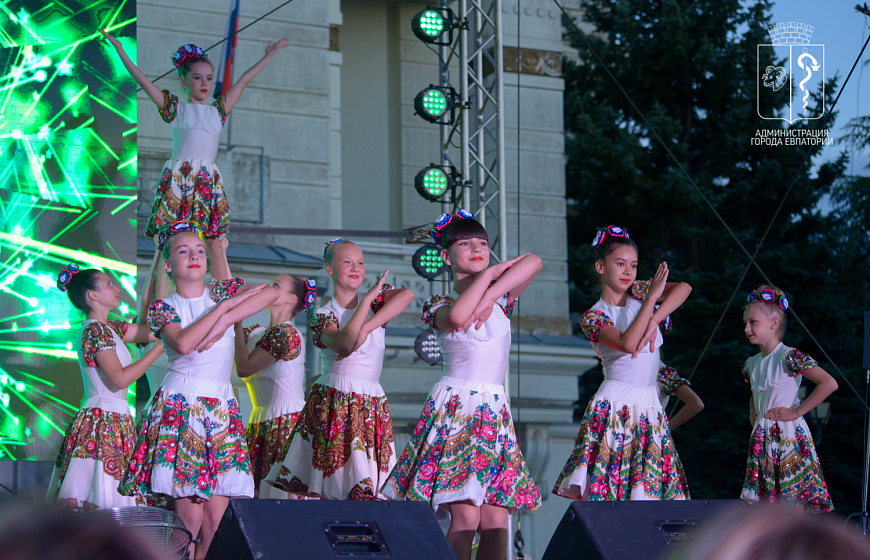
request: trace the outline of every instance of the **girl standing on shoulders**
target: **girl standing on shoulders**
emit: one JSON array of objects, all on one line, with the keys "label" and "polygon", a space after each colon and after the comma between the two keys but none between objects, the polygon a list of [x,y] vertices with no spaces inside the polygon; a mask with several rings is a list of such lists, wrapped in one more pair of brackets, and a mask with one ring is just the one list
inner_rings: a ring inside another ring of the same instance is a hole
[{"label": "girl standing on shoulders", "polygon": [[77,511],[145,504],[141,497],[129,497],[118,493],[118,484],[132,452],[135,439],[134,420],[127,399],[128,387],[141,377],[163,350],[155,347],[134,363],[125,343],[145,342],[155,339],[144,325],[108,319],[108,315],[120,305],[120,290],[108,275],[97,269],[80,270],[76,264],[69,264],[58,275],[57,287],[66,293],[74,307],[87,315],[77,336],[78,362],[84,382],[84,394],[82,406],[67,428],[52,475],[47,501],[58,500]]},{"label": "girl standing on shoulders", "polygon": [[[99,30],[113,46],[127,71],[155,104],[163,120],[170,125],[173,139],[173,153],[165,164],[146,228],[145,236],[154,237],[171,222],[180,221],[193,222],[204,237],[209,259],[214,263],[227,259],[220,240],[228,231],[230,214],[222,179],[214,161],[217,157],[221,131],[230,111],[234,108],[246,86],[265,68],[275,54],[289,45],[287,39],[267,43],[264,56],[241,76],[226,94],[209,103],[214,83],[214,67],[201,48],[189,43],[181,47],[171,57],[172,64],[177,68],[180,82],[187,98],[187,102],[180,102],[178,97],[154,85],[127,55],[119,41],[107,32]],[[161,252],[157,250],[149,274],[143,301],[148,302],[157,294],[167,293],[168,278],[161,271]],[[144,315],[146,310],[142,309],[139,314]]]},{"label": "girl standing on shoulders", "polygon": [[[782,339],[785,332],[788,300],[780,288],[763,285],[750,293],[744,311],[744,332],[751,343],[758,346],[761,352],[749,358],[743,366],[743,378],[751,384],[750,421],[753,425],[745,479],[741,496],[745,502],[754,503],[762,500],[772,502],[779,500],[802,507],[813,512],[828,512],[834,509],[821,469],[811,433],[803,417],[838,388],[837,382],[808,355],[783,344]],[[802,402],[797,396],[803,376],[817,384],[812,393]]]},{"label": "girl standing on shoulders", "polygon": [[240,322],[235,324],[236,372],[246,382],[254,408],[245,432],[253,471],[255,497],[268,498],[269,487],[260,488],[261,483],[269,473],[273,464],[283,462],[290,444],[290,436],[305,402],[304,388],[305,374],[305,344],[292,322],[299,312],[306,311],[315,300],[316,282],[312,279],[301,279],[291,274],[279,274],[271,283],[280,296],[268,307],[272,319],[267,329],[257,324],[244,328]]},{"label": "girl standing on shoulders", "polygon": [[168,298],[155,300],[148,310],[148,326],[162,342],[169,360],[169,372],[141,416],[135,450],[121,482],[120,490],[128,496],[137,493],[157,499],[168,497],[175,500],[176,511],[192,535],[201,534],[194,558],[204,558],[230,497],[254,497],[254,487],[239,407],[230,382],[234,353],[233,324],[262,310],[279,296],[274,287],[245,286],[243,279],[220,279],[230,271],[217,266],[208,285],[204,280],[207,264],[205,245],[192,223],[172,223],[158,238],[163,251],[165,273],[172,275],[178,291]]},{"label": "girl standing on shoulders", "polygon": [[384,495],[395,500],[414,500],[427,502],[436,510],[440,505],[448,508],[452,520],[446,539],[459,560],[470,559],[474,534],[481,531],[476,559],[503,559],[506,553],[509,510],[539,508],[541,500],[518,445],[504,384],[508,372],[511,337],[510,317],[517,298],[530,284],[542,267],[541,258],[527,254],[491,267],[487,231],[468,211],[460,210],[455,215],[445,214],[436,220],[433,236],[442,248],[441,257],[452,270],[455,279],[454,288],[447,296],[433,296],[424,304],[422,321],[433,328],[440,342],[443,358],[443,375],[431,391],[410,441],[382,490]]},{"label": "girl standing on shoulders", "polygon": [[394,289],[384,282],[389,271],[385,271],[372,288],[365,292],[360,291],[366,269],[363,254],[357,245],[347,240],[337,239],[327,243],[323,256],[334,287],[334,296],[327,304],[313,312],[308,325],[315,345],[320,351],[324,372],[313,386],[291,437],[291,444],[283,463],[274,464],[267,480],[274,487],[269,494],[273,498],[287,497],[287,493],[329,499],[372,500],[380,497],[378,491],[395,463],[395,453],[389,405],[379,381],[383,366],[386,324],[401,313],[413,300],[415,294],[407,289]]},{"label": "girl standing on shoulders", "polygon": [[605,379],[591,400],[584,415],[572,455],[568,460],[553,489],[554,493],[568,498],[594,501],[687,499],[689,495],[679,459],[670,434],[668,420],[659,400],[657,381],[660,364],[659,351],[662,341],[659,325],[686,300],[692,289],[687,283],[669,283],[667,263],[662,263],[651,281],[636,281],[638,254],[636,245],[621,227],[611,225],[597,234],[593,244],[598,258],[594,267],[601,280],[601,299],[581,316],[581,326],[602,362]]}]

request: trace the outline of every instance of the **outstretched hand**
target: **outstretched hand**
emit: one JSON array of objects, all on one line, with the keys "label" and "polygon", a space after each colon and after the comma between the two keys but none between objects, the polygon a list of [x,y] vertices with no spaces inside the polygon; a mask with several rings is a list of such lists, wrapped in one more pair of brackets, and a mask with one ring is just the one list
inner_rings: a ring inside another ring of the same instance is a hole
[{"label": "outstretched hand", "polygon": [[383,286],[389,273],[389,269],[387,269],[373,286],[369,290],[366,294],[365,298],[368,300],[370,297],[373,301],[377,296]]},{"label": "outstretched hand", "polygon": [[270,57],[279,51],[289,46],[289,42],[287,38],[283,38],[275,42],[269,41],[269,42],[265,49],[265,55]]},{"label": "outstretched hand", "polygon": [[117,38],[102,29],[98,29],[99,32],[117,48],[121,47],[120,43]]},{"label": "outstretched hand", "polygon": [[496,280],[506,271],[511,268],[514,264],[531,253],[527,253],[509,260],[502,262],[492,266],[489,270],[492,275],[493,279]]}]

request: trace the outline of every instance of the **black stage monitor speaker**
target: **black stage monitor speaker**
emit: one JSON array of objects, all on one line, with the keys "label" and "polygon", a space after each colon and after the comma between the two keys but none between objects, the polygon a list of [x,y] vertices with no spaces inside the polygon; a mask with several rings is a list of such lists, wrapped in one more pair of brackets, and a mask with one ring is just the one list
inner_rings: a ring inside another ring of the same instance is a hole
[{"label": "black stage monitor speaker", "polygon": [[207,555],[207,560],[273,560],[298,559],[313,560],[347,558],[455,559],[429,505],[418,502],[232,499]]},{"label": "black stage monitor speaker", "polygon": [[696,527],[730,508],[746,507],[741,500],[688,500],[675,501],[573,502],[561,520],[543,556],[543,560],[652,560],[660,557],[669,546],[677,543]]}]

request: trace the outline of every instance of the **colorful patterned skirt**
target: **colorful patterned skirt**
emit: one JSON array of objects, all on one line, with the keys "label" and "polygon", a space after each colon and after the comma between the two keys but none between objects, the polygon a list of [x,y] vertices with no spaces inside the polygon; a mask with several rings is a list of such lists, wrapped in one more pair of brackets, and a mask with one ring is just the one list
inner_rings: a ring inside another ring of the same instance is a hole
[{"label": "colorful patterned skirt", "polygon": [[127,495],[139,493],[156,503],[165,498],[193,497],[198,501],[206,501],[214,495],[232,497],[253,497],[254,489],[252,473],[239,406],[234,398],[214,398],[170,391],[160,386],[139,421],[137,441],[119,489]]},{"label": "colorful patterned skirt", "polygon": [[591,501],[640,500],[680,500],[690,498],[685,474],[669,431],[668,419],[659,402],[657,388],[636,386],[606,379],[588,405],[582,421],[573,452],[553,487],[553,493],[572,499],[585,499]]},{"label": "colorful patterned skirt", "polygon": [[145,232],[146,237],[153,237],[170,221],[190,221],[196,223],[206,238],[216,238],[228,232],[230,212],[219,170],[212,161],[196,159],[192,160],[168,160],[164,167]]},{"label": "colorful patterned skirt", "polygon": [[[81,409],[73,418],[65,433],[52,475],[47,501],[57,500],[75,510],[90,510],[123,506],[144,505],[144,499],[123,495],[118,492],[118,485],[134,446],[134,421],[131,414],[107,411],[101,408],[87,407]],[[120,405],[126,408],[126,402],[119,400]]]},{"label": "colorful patterned skirt", "polygon": [[507,508],[535,510],[541,505],[541,497],[528,470],[518,444],[507,399],[502,386],[443,377],[430,392],[412,436],[381,492],[390,499],[424,501],[436,509],[441,504],[469,500],[477,506],[488,504]]},{"label": "colorful patterned skirt", "polygon": [[821,469],[810,431],[803,417],[791,422],[769,420],[760,413],[750,439],[750,448],[747,463],[747,469],[741,497],[745,502],[774,501],[779,500],[804,507],[814,512],[831,512],[834,508]]},{"label": "colorful patterned skirt", "polygon": [[313,386],[291,437],[290,447],[283,462],[274,464],[267,478],[274,486],[270,491],[270,498],[286,497],[287,493],[331,499],[368,500],[382,498],[377,492],[395,464],[395,450],[388,402],[379,383],[336,374],[323,374]]},{"label": "colorful patterned skirt", "polygon": [[245,432],[254,479],[255,497],[269,498],[269,485],[261,488],[261,484],[268,474],[275,463],[283,463],[290,446],[292,432],[299,419],[302,407],[298,406],[296,411],[277,415],[259,415],[255,409]]}]

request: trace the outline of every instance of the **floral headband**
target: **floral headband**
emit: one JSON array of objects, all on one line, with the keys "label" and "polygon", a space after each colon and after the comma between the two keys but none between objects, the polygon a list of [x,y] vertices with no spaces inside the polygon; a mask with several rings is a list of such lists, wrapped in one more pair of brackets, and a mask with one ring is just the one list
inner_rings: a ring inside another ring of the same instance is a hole
[{"label": "floral headband", "polygon": [[431,235],[437,245],[441,245],[441,238],[443,230],[455,219],[473,219],[474,215],[466,210],[460,208],[455,214],[443,213],[435,221]]},{"label": "floral headband", "polygon": [[613,225],[609,225],[603,230],[599,230],[596,234],[592,244],[593,249],[598,249],[603,244],[607,237],[629,238],[628,234],[624,229],[619,226]]},{"label": "floral headband", "polygon": [[326,261],[328,252],[330,246],[334,244],[343,242],[348,241],[344,239],[339,237],[331,240],[325,243],[326,247],[324,249],[323,257],[324,261]]},{"label": "floral headband", "polygon": [[80,271],[79,267],[75,264],[70,263],[58,273],[57,286],[61,291],[67,291],[67,284],[71,281],[72,277]]},{"label": "floral headband", "polygon": [[306,291],[305,298],[305,302],[303,307],[303,311],[308,310],[314,302],[316,298],[316,281],[312,278],[306,278],[304,282]]},{"label": "floral headband", "polygon": [[199,229],[197,225],[191,222],[176,221],[171,222],[163,229],[158,234],[158,249],[162,250],[167,240],[173,235],[184,232],[190,232],[199,234]]},{"label": "floral headband", "polygon": [[188,60],[196,58],[206,58],[209,56],[200,48],[193,44],[185,44],[175,52],[172,58],[172,62],[175,67],[179,68]]},{"label": "floral headband", "polygon": [[789,303],[786,296],[777,294],[774,290],[766,288],[765,289],[755,290],[750,293],[747,298],[747,302],[759,301],[765,303],[775,303],[779,306],[781,310],[785,311],[789,308]]}]

